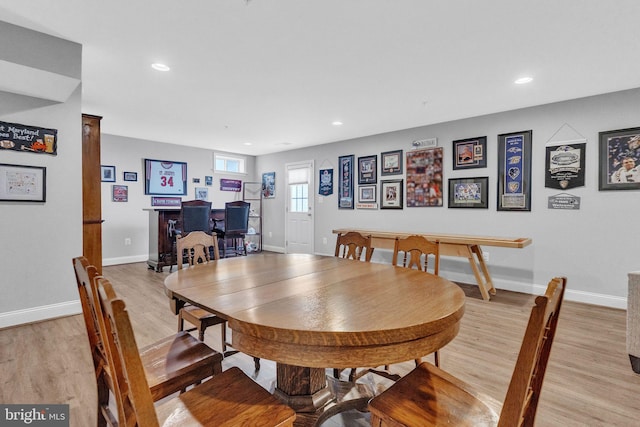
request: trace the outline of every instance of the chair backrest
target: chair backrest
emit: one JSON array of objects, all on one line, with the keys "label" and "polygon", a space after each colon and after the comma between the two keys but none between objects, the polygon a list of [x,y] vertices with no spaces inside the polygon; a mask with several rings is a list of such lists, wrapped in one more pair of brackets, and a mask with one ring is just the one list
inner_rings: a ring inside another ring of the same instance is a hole
[{"label": "chair backrest", "polygon": [[192,231],[183,237],[177,236],[176,241],[176,245],[179,263],[177,263],[178,269],[182,269],[182,262],[179,261],[185,257],[187,257],[189,266],[192,266],[198,263],[205,263],[210,261],[210,248],[213,247],[214,260],[218,260],[220,257],[217,236],[207,234],[202,231]]},{"label": "chair backrest", "polygon": [[536,297],[513,373],[500,415],[498,427],[533,426],[542,385],[557,326],[558,319],[564,295],[567,278],[553,278],[549,283],[544,295]]},{"label": "chair backrest", "polygon": [[192,200],[190,201],[183,201],[181,204],[181,226],[180,230],[183,235],[193,231],[202,231],[210,234],[212,227],[210,223],[211,202],[200,200]]},{"label": "chair backrest", "polygon": [[357,260],[361,260],[364,252],[365,256],[365,261],[368,262],[372,259],[373,248],[371,246],[371,235],[365,236],[357,232],[348,232],[344,234],[340,233],[337,237],[335,252],[335,256],[345,258]]},{"label": "chair backrest", "polygon": [[225,205],[225,235],[238,234],[247,234],[250,203],[242,201],[226,202]]},{"label": "chair backrest", "polygon": [[99,409],[104,419],[112,426],[118,426],[115,415],[109,407],[109,391],[114,392],[114,385],[106,345],[103,339],[104,334],[100,326],[100,311],[93,291],[95,280],[99,275],[96,267],[90,264],[84,256],[73,258],[73,264],[77,282],[83,315],[89,339],[96,377],[98,391]]},{"label": "chair backrest", "polygon": [[434,257],[434,264],[433,274],[438,275],[440,258],[439,251],[439,241],[431,242],[424,237],[419,235],[413,235],[403,239],[397,238],[395,240],[394,251],[392,261],[393,266],[400,266],[408,268],[414,268],[428,272],[429,259],[430,255]]},{"label": "chair backrest", "polygon": [[119,420],[119,427],[138,426],[159,426],[153,400],[140,355],[129,316],[123,300],[117,297],[110,282],[106,278],[98,277],[95,282],[94,290],[97,295],[103,320],[102,324],[108,336],[106,340],[109,359],[112,364],[112,372],[115,389],[115,399],[118,406]]}]

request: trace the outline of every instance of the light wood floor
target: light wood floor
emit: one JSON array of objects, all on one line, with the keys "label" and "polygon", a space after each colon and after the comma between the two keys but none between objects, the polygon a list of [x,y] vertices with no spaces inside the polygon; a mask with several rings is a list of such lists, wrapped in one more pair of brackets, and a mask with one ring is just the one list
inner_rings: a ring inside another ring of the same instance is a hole
[{"label": "light wood floor", "polygon": [[[626,315],[625,311],[565,301],[538,411],[537,426],[638,426],[640,417],[640,376],[632,372],[626,351]],[[0,403],[70,403],[71,427],[95,426],[95,381],[82,317],[78,315],[49,321],[0,330]],[[441,367],[464,380],[475,384],[488,394],[502,401],[507,387],[534,296],[498,290],[498,294],[489,302],[482,301],[474,288],[465,288],[468,294],[466,309],[459,335],[441,351]],[[104,267],[104,275],[110,279],[130,307],[139,346],[143,346],[176,331],[176,318],[171,314],[163,288],[163,281],[169,272],[158,273],[148,270],[145,263]],[[272,387],[275,376],[275,364],[263,360],[261,371],[254,373],[252,359],[244,355],[236,355],[225,359],[224,366],[237,365],[266,388]],[[216,348],[218,341],[216,326],[207,332],[207,343]],[[412,366],[412,362],[392,366],[398,373],[406,373]],[[362,425],[362,420],[344,421],[344,425]]]}]

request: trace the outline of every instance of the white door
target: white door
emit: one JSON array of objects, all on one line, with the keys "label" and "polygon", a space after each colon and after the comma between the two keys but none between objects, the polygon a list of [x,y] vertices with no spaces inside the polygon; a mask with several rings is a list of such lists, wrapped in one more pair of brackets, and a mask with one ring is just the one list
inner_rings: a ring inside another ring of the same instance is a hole
[{"label": "white door", "polygon": [[298,163],[286,164],[286,176],[287,196],[285,230],[285,253],[306,253],[310,254],[314,253],[314,224],[312,204],[313,200],[313,187],[314,165],[312,160]]}]

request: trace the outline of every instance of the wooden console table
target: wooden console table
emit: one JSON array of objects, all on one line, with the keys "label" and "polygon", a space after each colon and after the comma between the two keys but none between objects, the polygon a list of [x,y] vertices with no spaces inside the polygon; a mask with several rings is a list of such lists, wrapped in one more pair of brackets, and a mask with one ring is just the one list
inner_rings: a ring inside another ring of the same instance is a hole
[{"label": "wooden console table", "polygon": [[532,243],[531,238],[524,238],[492,237],[469,235],[426,233],[420,232],[411,233],[369,230],[344,228],[332,230],[334,234],[343,234],[350,231],[354,231],[366,236],[371,235],[373,248],[394,249],[395,237],[404,238],[416,234],[421,235],[430,240],[440,242],[440,254],[446,256],[464,257],[468,259],[483,299],[489,300],[491,294],[495,295],[496,291],[482,253],[481,246],[492,246],[510,248],[524,248]]}]

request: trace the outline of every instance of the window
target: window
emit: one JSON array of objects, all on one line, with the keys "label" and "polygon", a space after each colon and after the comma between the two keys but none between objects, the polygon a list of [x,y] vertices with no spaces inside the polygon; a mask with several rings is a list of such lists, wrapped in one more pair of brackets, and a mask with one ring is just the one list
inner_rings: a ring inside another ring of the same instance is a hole
[{"label": "window", "polygon": [[217,172],[240,173],[245,173],[245,158],[230,155],[214,154],[214,170]]},{"label": "window", "polygon": [[290,212],[294,212],[303,213],[308,212],[308,183],[302,184],[290,184]]}]

